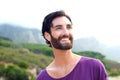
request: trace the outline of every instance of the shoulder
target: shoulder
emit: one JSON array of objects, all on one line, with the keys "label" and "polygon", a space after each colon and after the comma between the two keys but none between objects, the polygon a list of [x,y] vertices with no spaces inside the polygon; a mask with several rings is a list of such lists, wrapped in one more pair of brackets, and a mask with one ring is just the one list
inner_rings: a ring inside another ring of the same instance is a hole
[{"label": "shoulder", "polygon": [[80,62],[85,63],[83,62],[92,63],[99,63],[101,61],[99,59],[88,57],[84,56],[82,57]]},{"label": "shoulder", "polygon": [[82,57],[81,61],[79,62],[82,63],[84,65],[88,65],[90,67],[97,67],[95,68],[99,67],[97,68],[104,67],[103,63],[98,59],[89,57],[84,57],[86,56]]},{"label": "shoulder", "polygon": [[44,68],[38,75],[36,80],[42,80],[43,76],[44,78],[46,74],[46,70]]},{"label": "shoulder", "polygon": [[83,57],[81,61],[82,64],[81,65],[83,64],[84,69],[89,71],[86,72],[90,71],[89,72],[89,73],[94,75],[95,80],[107,80],[107,72],[103,63],[98,59],[86,57]]},{"label": "shoulder", "polygon": [[93,71],[96,73],[99,73],[97,72],[101,73],[105,73],[106,74],[107,73],[104,65],[99,59],[87,57],[83,57],[81,61],[81,65],[85,68]]}]

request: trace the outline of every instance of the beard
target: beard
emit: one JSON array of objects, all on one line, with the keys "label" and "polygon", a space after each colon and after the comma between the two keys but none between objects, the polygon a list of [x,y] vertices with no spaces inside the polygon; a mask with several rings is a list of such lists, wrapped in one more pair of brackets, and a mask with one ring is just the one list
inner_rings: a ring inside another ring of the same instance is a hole
[{"label": "beard", "polygon": [[[64,35],[57,38],[54,38],[51,34],[51,43],[54,48],[62,50],[67,50],[72,48],[73,42],[73,36],[71,35],[67,36],[69,35]],[[68,43],[63,43],[59,42],[64,38],[67,38],[71,41]]]}]

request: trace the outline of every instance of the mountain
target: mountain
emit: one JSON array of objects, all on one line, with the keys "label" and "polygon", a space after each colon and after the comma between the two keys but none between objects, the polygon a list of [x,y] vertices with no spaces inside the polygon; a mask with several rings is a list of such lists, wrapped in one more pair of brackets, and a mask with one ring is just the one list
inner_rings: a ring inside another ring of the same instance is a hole
[{"label": "mountain", "polygon": [[82,51],[96,51],[101,53],[106,56],[107,59],[113,60],[119,62],[120,62],[120,46],[114,46],[110,47],[105,45],[105,44],[100,43],[97,39],[93,37],[88,37],[90,38],[82,38],[74,40],[73,49],[73,51],[79,52]]},{"label": "mountain", "polygon": [[[10,38],[13,42],[28,43],[32,43],[45,44],[45,41],[42,36],[41,31],[37,29],[33,29],[25,28],[21,26],[17,26],[8,24],[1,24],[0,27],[0,36],[2,36]],[[94,51],[99,52],[105,55],[106,57],[106,58],[120,62],[120,46],[114,46],[110,47],[103,44],[99,42],[96,38],[92,37],[88,37],[90,38],[81,38],[74,40],[73,48],[72,50],[76,52],[85,51]]]},{"label": "mountain", "polygon": [[120,63],[120,46],[111,46],[113,47],[108,47],[107,51],[106,56],[108,59],[114,60]]},{"label": "mountain", "polygon": [[100,42],[95,39],[97,38],[91,37],[87,38],[83,38],[77,39],[74,41],[73,50],[74,51],[87,51],[85,50],[90,51],[92,51],[90,50],[104,53],[107,51],[105,51],[106,47],[105,45],[100,43]]},{"label": "mountain", "polygon": [[19,26],[12,25],[8,24],[1,24],[0,27],[0,36],[2,36],[10,38],[12,40],[14,41],[12,42],[16,42],[29,43],[37,43],[44,44],[45,43],[43,37],[40,35],[42,35],[40,30],[36,29],[32,29],[26,28]]}]

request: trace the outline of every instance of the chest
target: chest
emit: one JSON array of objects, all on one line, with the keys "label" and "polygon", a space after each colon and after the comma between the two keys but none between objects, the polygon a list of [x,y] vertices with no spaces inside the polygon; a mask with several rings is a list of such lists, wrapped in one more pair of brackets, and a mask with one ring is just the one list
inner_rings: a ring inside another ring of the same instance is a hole
[{"label": "chest", "polygon": [[47,71],[50,76],[54,78],[61,78],[66,76],[72,72],[74,70],[75,66],[76,65],[70,65],[72,66],[62,67],[63,68],[58,67],[51,70],[49,70]]},{"label": "chest", "polygon": [[[83,69],[85,70],[81,70],[81,68],[77,69],[79,68],[74,68],[76,69],[73,69],[70,73],[66,74],[61,70],[61,71],[54,72],[52,73],[54,74],[50,75],[49,76],[50,79],[49,80],[98,80],[99,79],[95,79],[95,74],[94,76],[92,72],[89,71],[91,70],[85,69],[87,70]],[[58,77],[53,77],[56,76]],[[45,79],[47,80],[48,80],[48,79]],[[52,78],[51,79],[51,77],[52,77]]]}]

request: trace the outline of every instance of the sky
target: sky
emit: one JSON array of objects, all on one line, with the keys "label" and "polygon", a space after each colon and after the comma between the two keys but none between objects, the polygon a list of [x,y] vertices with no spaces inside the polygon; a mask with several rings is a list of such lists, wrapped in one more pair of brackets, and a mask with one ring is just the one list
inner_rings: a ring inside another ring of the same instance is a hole
[{"label": "sky", "polygon": [[56,0],[0,0],[0,24],[7,23],[22,26],[29,28],[36,28],[40,30],[41,30],[42,22],[44,18],[48,13],[58,10],[65,10],[66,12],[71,18],[73,22],[73,30],[75,37],[75,39],[82,38],[90,37],[94,37],[100,42],[109,46],[118,45],[120,45],[120,36],[119,38],[120,30],[119,31],[120,23],[120,0],[58,0],[60,1]]}]

